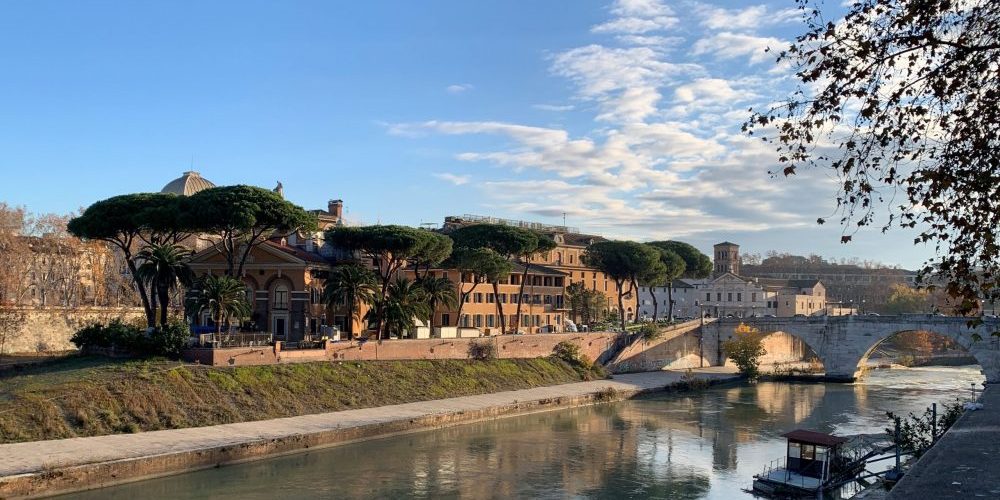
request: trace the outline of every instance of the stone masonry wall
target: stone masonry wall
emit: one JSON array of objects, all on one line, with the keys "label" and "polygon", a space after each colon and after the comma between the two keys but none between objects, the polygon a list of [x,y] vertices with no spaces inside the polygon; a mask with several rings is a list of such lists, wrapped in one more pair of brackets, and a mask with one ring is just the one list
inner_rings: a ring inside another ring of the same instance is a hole
[{"label": "stone masonry wall", "polygon": [[144,321],[143,311],[139,308],[25,308],[18,311],[24,315],[21,328],[8,334],[4,349],[4,353],[28,353],[73,350],[77,348],[69,341],[73,334],[82,327],[96,322],[106,322],[116,318],[128,321]]}]

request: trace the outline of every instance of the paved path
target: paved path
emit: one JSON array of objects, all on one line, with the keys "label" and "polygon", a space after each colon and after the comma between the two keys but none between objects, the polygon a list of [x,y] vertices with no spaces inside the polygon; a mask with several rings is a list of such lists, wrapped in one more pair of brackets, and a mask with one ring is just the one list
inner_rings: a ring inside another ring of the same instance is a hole
[{"label": "paved path", "polygon": [[[0,445],[0,477],[51,470],[64,467],[195,451],[262,440],[274,439],[415,418],[431,415],[483,409],[531,401],[588,395],[608,388],[625,391],[641,391],[657,389],[681,380],[685,373],[678,371],[655,372],[617,375],[611,380],[592,381],[529,389],[371,408],[204,427],[125,434]],[[733,377],[733,372],[723,369],[697,369],[698,377],[717,380]]]},{"label": "paved path", "polygon": [[919,460],[889,494],[890,499],[1000,498],[1000,387],[991,384],[982,397],[983,409],[968,412],[942,437],[940,441]]}]

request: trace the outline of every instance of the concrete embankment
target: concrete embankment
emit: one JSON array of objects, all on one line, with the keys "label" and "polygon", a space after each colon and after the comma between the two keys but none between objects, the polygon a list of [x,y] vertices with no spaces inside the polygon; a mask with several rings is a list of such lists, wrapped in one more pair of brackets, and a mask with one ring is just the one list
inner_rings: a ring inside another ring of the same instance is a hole
[{"label": "concrete embankment", "polygon": [[928,452],[924,454],[897,485],[889,493],[888,499],[901,499],[1000,498],[1000,407],[1000,389],[991,385],[982,396],[983,410],[967,411]]},{"label": "concrete embankment", "polygon": [[[315,448],[502,417],[583,405],[662,390],[683,381],[682,372],[653,372],[619,375],[612,379],[380,407],[206,427],[0,445],[0,498],[36,497],[89,489],[302,451]],[[716,368],[696,373],[699,378],[714,382],[735,379],[731,373]]]}]

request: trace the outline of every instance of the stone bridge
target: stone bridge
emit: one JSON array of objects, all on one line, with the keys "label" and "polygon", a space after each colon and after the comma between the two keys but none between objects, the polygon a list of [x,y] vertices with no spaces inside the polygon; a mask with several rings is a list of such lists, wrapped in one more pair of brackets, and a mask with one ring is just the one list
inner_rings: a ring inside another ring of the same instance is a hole
[{"label": "stone bridge", "polygon": [[[824,364],[827,378],[853,381],[862,364],[882,341],[898,333],[912,331],[927,331],[951,338],[968,351],[980,364],[989,383],[1000,382],[1000,345],[997,337],[990,334],[1000,331],[1000,318],[984,318],[983,324],[973,328],[968,327],[968,318],[925,315],[914,315],[892,316],[829,316],[782,318],[723,318],[704,325],[702,339],[706,355],[711,354],[721,362],[720,343],[732,337],[735,329],[741,322],[759,329],[763,333],[783,332],[799,338],[815,351]],[[976,340],[977,333],[981,340]]]}]

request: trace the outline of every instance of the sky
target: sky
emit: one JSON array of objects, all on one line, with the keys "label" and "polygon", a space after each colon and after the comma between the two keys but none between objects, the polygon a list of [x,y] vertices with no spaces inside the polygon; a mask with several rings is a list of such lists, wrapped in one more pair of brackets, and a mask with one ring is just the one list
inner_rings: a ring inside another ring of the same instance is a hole
[{"label": "sky", "polygon": [[820,169],[787,178],[769,176],[777,161],[772,148],[739,132],[748,108],[765,106],[796,88],[790,69],[774,63],[774,53],[804,29],[793,2],[607,0],[471,2],[464,0],[334,2],[324,1],[37,1],[5,2],[0,27],[0,200],[38,212],[70,212],[115,194],[156,191],[188,169],[220,185],[249,184],[271,188],[281,181],[288,199],[308,209],[325,207],[328,199],[343,199],[349,219],[360,223],[439,224],[446,215],[479,214],[574,226],[585,232],[633,240],[681,239],[710,252],[712,244],[726,240],[742,244],[742,252],[776,251],[841,258],[854,257],[916,269],[933,251],[913,244],[913,232],[865,230],[846,245],[839,243],[843,229],[834,222],[818,227],[815,219],[835,214],[836,180]]}]

